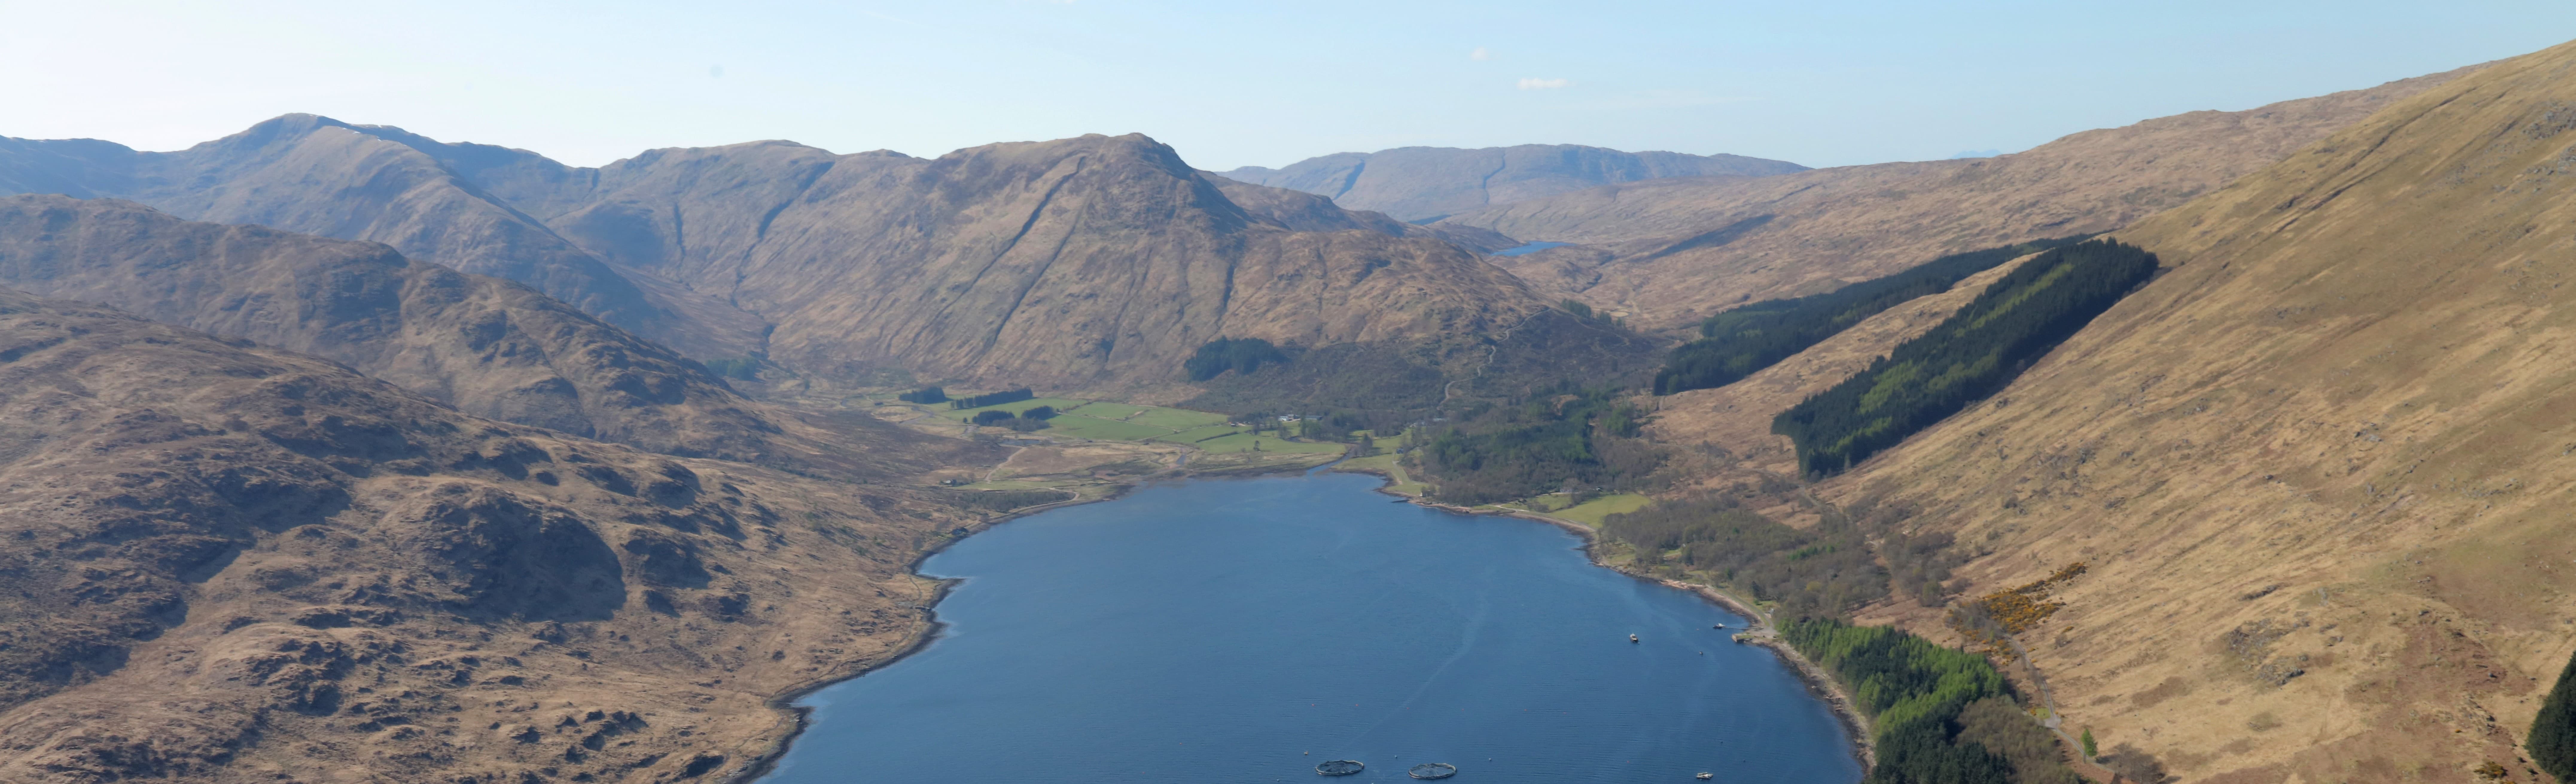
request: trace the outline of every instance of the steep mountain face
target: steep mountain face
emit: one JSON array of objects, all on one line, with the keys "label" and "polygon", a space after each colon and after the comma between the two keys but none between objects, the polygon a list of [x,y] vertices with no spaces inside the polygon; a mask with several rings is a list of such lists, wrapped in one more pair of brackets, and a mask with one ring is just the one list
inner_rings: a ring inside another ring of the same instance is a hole
[{"label": "steep mountain face", "polygon": [[[1985,592],[2082,560],[2092,571],[2054,594],[2066,607],[2023,638],[2068,726],[2090,726],[2103,747],[2133,743],[2188,780],[2476,780],[2471,770],[2493,761],[2514,781],[2534,781],[2515,746],[2575,642],[2567,632],[2576,607],[2576,529],[2565,524],[2565,496],[2576,484],[2575,370],[2565,359],[2576,329],[2576,206],[2564,196],[2576,152],[2576,44],[2500,63],[2391,106],[2267,168],[2114,235],[2160,254],[2170,269],[2039,362],[2002,393],[1819,489],[1839,501],[1879,494],[1916,509],[1915,526],[1951,532],[1985,554],[1960,572]],[[1896,606],[1882,616],[1934,631],[1936,612]]]},{"label": "steep mountain face", "polygon": [[906,606],[927,597],[906,566],[925,533],[959,523],[951,512],[895,491],[869,492],[735,463],[667,457],[470,416],[314,357],[233,342],[93,306],[0,290],[0,750],[0,780],[98,782],[169,777],[206,781],[677,779],[730,775],[772,751],[796,722],[767,701],[796,687],[894,654],[926,629]]},{"label": "steep mountain face", "polygon": [[815,377],[846,382],[888,378],[888,372],[968,383],[1116,391],[1171,384],[1189,353],[1218,337],[1251,337],[1307,345],[1389,341],[1431,345],[1500,328],[1541,306],[1517,278],[1426,232],[1251,186],[1220,186],[1186,165],[1172,149],[1143,136],[1093,136],[1048,142],[996,144],[925,160],[889,153],[841,155],[779,142],[652,152],[602,168],[590,201],[560,214],[537,213],[562,234],[615,261],[684,282],[772,321],[769,358]]},{"label": "steep mountain face", "polygon": [[1725,154],[1705,156],[1656,151],[1634,153],[1579,145],[1521,145],[1509,147],[1470,149],[1427,147],[1396,148],[1372,153],[1343,153],[1307,159],[1279,169],[1244,167],[1221,173],[1230,179],[1324,195],[1347,209],[1380,211],[1403,221],[1426,222],[1491,206],[1542,198],[1602,185],[1664,178],[1709,176],[1760,177],[1803,171],[1808,168],[1788,162]]},{"label": "steep mountain face", "polygon": [[814,429],[733,393],[697,364],[521,285],[410,260],[381,244],[335,240],[259,227],[183,221],[131,202],[23,195],[0,198],[0,286],[112,306],[158,321],[326,357],[479,416],[635,445],[656,452],[757,462],[819,459]]},{"label": "steep mountain face", "polygon": [[147,153],[96,140],[44,141],[0,138],[0,193],[43,193],[131,199],[190,220],[256,224],[331,237],[382,242],[414,258],[518,281],[642,335],[706,358],[740,356],[758,349],[763,325],[754,317],[674,285],[608,265],[470,181],[475,176],[540,182],[549,177],[575,185],[587,175],[525,152],[478,145],[446,145],[389,127],[350,125],[330,118],[297,114],[266,121],[238,134],[177,152]]},{"label": "steep mountain face", "polygon": [[2382,108],[2471,72],[2474,67],[2357,90],[2234,112],[2196,112],[2072,135],[2028,151],[1994,158],[1844,167],[1749,179],[1711,178],[1643,180],[1462,213],[1441,222],[1487,228],[1524,240],[1582,244],[1502,260],[1547,294],[1573,296],[1646,325],[1680,325],[1744,302],[1819,293],[1850,282],[1886,275],[1946,254],[2022,241],[2111,230],[2186,201],[2269,164]]}]

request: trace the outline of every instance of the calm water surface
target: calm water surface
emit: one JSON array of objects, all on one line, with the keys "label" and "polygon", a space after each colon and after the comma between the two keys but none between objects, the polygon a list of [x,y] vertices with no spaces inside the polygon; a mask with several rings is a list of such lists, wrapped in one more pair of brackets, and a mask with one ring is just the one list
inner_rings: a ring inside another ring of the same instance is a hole
[{"label": "calm water surface", "polygon": [[1312,766],[1339,757],[1368,762],[1368,772],[1331,782],[1406,782],[1410,765],[1445,761],[1461,768],[1452,782],[1687,782],[1704,770],[1726,783],[1850,784],[1862,774],[1833,715],[1767,650],[1734,644],[1711,624],[1743,622],[1695,597],[1589,565],[1576,537],[1545,524],[1507,518],[1462,516],[1387,501],[1374,476],[1328,475],[1185,481],[1146,487],[1118,501],[1048,511],[969,538],[926,562],[925,573],[965,579],[936,609],[945,626],[935,643],[889,667],[813,694],[814,721],[766,782],[1013,782],[1017,784],[1097,784],[1105,782],[1321,782]]}]

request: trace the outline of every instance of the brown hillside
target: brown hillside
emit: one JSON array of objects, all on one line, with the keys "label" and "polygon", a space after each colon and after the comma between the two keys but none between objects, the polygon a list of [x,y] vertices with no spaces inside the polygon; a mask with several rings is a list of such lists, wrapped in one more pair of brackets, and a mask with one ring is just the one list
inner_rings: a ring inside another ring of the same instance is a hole
[{"label": "brown hillside", "polygon": [[2215,189],[2391,104],[2474,70],[2467,69],[2236,112],[2201,111],[2068,136],[2022,153],[1985,159],[1881,164],[1806,171],[1772,177],[1656,179],[1608,186],[1461,214],[1442,222],[1485,227],[1522,240],[1580,243],[1592,248],[1564,249],[1504,261],[1544,292],[1571,295],[1649,325],[1677,325],[1747,301],[1818,293],[1846,283],[1890,274],[1942,255],[2034,239],[2110,230]]},{"label": "brown hillside", "polygon": [[293,113],[260,123],[237,134],[175,152],[142,152],[95,140],[40,141],[0,137],[0,193],[29,192],[132,199],[186,219],[229,224],[255,224],[336,238],[381,242],[417,259],[521,282],[635,332],[703,358],[740,356],[758,348],[761,322],[729,306],[630,270],[617,270],[476,185],[469,175],[579,181],[582,173],[527,152],[480,145],[447,145],[390,127],[350,125],[327,117]]},{"label": "brown hillside", "polygon": [[1723,387],[1685,391],[1657,398],[1657,413],[1648,427],[1651,438],[1672,444],[1703,445],[1716,463],[1693,472],[1699,484],[1720,486],[1761,476],[1794,477],[1799,473],[1791,440],[1771,432],[1772,422],[1780,413],[1864,370],[1877,359],[1888,355],[1896,346],[1931,330],[2029,257],[1963,279],[1946,292],[1920,297],[1871,317],[1787,359]]},{"label": "brown hillside", "polygon": [[[1367,216],[1345,216],[1352,229],[1296,231],[1282,203],[1247,210],[1168,148],[1142,136],[1092,136],[1047,142],[987,145],[928,160],[888,153],[842,155],[778,142],[653,152],[600,169],[598,192],[586,206],[546,218],[558,231],[617,261],[683,282],[774,321],[770,357],[826,381],[886,379],[888,371],[971,384],[1119,391],[1172,383],[1189,353],[1218,337],[1252,337],[1311,345],[1387,341],[1430,343],[1501,328],[1540,306],[1517,279],[1451,244],[1424,236],[1389,236]],[[1299,228],[1335,228],[1309,216]]]},{"label": "brown hillside", "polygon": [[[2576,207],[2565,196],[2576,145],[2576,44],[2496,64],[2396,104],[2266,169],[2117,235],[2162,254],[2168,272],[2097,320],[1998,395],[1820,488],[1829,499],[1884,492],[1920,508],[1916,521],[1989,553],[1960,571],[1982,590],[2028,581],[2070,562],[2089,562],[2092,572],[2058,592],[2067,609],[2023,636],[2070,726],[2089,725],[2104,745],[2135,744],[2190,781],[2473,781],[2478,764],[2500,762],[2517,782],[2532,780],[2514,747],[2576,641],[2576,529],[2565,524],[2565,497],[2576,484],[2576,368],[2565,357],[2576,341]],[[1933,631],[1930,613],[1890,608],[1884,616]]]},{"label": "brown hillside", "polygon": [[[327,239],[264,228],[183,221],[130,202],[25,195],[0,198],[0,286],[111,306],[162,322],[326,357],[477,415],[639,446],[654,452],[755,462],[830,463],[817,443],[833,440],[786,414],[737,396],[696,364],[519,284],[408,260],[384,245]],[[863,435],[894,440],[916,440],[888,427]]]},{"label": "brown hillside", "polygon": [[911,606],[927,597],[906,566],[927,534],[958,523],[951,513],[898,493],[866,492],[734,463],[678,459],[476,418],[312,357],[240,344],[90,306],[0,290],[0,781],[98,782],[177,777],[198,781],[348,781],[709,780],[750,765],[795,726],[769,699],[895,653],[924,631]]},{"label": "brown hillside", "polygon": [[1427,221],[1491,206],[1536,199],[1606,184],[1675,177],[1724,176],[1755,177],[1799,172],[1807,168],[1790,162],[1723,154],[1705,156],[1661,151],[1629,152],[1589,146],[1535,144],[1477,149],[1408,146],[1371,153],[1340,153],[1308,159],[1277,169],[1244,166],[1221,174],[1230,179],[1322,195],[1348,209],[1380,211],[1403,221]]}]

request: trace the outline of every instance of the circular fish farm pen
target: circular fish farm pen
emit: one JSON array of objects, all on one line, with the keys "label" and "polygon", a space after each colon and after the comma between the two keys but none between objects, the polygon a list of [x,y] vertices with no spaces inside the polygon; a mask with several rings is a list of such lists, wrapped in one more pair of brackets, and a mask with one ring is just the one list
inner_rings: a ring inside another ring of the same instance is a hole
[{"label": "circular fish farm pen", "polygon": [[1444,763],[1427,763],[1414,766],[1407,772],[1411,778],[1427,780],[1447,778],[1456,774],[1458,770],[1456,766]]},{"label": "circular fish farm pen", "polygon": [[1352,760],[1333,760],[1316,765],[1316,774],[1324,776],[1345,776],[1352,775],[1362,772],[1366,766],[1362,763]]}]

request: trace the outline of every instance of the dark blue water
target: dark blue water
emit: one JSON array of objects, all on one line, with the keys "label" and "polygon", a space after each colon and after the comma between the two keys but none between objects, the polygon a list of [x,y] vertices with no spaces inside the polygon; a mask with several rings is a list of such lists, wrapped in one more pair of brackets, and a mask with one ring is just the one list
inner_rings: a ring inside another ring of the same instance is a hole
[{"label": "dark blue water", "polygon": [[1513,256],[1531,253],[1549,248],[1564,246],[1570,243],[1540,241],[1494,252],[1492,255],[1499,256]]},{"label": "dark blue water", "polygon": [[[1675,782],[1709,770],[1722,782],[1849,784],[1862,774],[1835,719],[1771,653],[1728,640],[1741,620],[1694,597],[1589,565],[1575,536],[1544,524],[1507,518],[1462,516],[1387,501],[1374,476],[1328,475],[1178,482],[1147,487],[1117,501],[1050,511],[981,532],[927,561],[924,572],[966,580],[937,606],[943,637],[908,659],[812,695],[813,722],[766,781],[772,784],[982,782],[1097,784],[1105,782],[1409,782],[1404,770],[1423,761],[1457,764],[1456,782]],[[1312,766],[1341,757],[1369,763],[1365,774],[1319,780]]]}]

